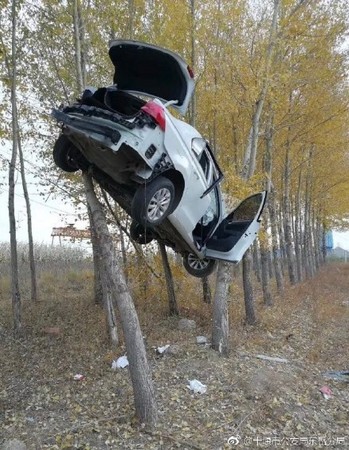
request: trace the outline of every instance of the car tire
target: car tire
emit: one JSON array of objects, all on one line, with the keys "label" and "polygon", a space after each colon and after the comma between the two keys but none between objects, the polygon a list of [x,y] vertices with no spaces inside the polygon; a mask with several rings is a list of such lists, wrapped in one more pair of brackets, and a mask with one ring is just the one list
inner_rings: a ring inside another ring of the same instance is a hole
[{"label": "car tire", "polygon": [[175,189],[172,181],[167,178],[162,176],[159,176],[152,181],[139,187],[134,196],[131,207],[131,214],[134,220],[146,227],[159,225],[165,220],[167,216],[173,212],[175,197]]},{"label": "car tire", "polygon": [[203,278],[212,274],[216,267],[216,261],[212,259],[205,258],[201,259],[191,253],[187,253],[183,258],[183,265],[184,267],[190,275],[200,278]]},{"label": "car tire", "polygon": [[68,138],[64,135],[60,135],[56,141],[54,145],[53,154],[53,158],[56,165],[61,169],[66,172],[77,172],[80,168],[78,161],[81,159],[85,159],[81,153]]},{"label": "car tire", "polygon": [[153,231],[149,228],[145,228],[143,225],[133,220],[130,226],[130,236],[133,241],[139,244],[144,245],[148,244],[149,243],[154,239],[154,235]]}]

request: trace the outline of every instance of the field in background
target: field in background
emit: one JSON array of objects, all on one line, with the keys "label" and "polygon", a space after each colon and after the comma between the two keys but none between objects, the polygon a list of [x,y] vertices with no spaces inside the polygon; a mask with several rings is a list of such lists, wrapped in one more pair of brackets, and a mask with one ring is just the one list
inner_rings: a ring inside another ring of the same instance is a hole
[{"label": "field in background", "polygon": [[[134,259],[127,271],[145,337],[149,360],[152,367],[160,411],[160,422],[157,430],[140,432],[133,422],[133,397],[127,369],[116,371],[111,370],[111,361],[124,353],[123,345],[114,353],[109,346],[104,314],[100,307],[94,304],[92,264],[90,258],[77,250],[56,247],[54,253],[43,249],[38,261],[39,287],[39,301],[32,305],[29,300],[28,267],[25,252],[21,253],[21,276],[24,282],[23,303],[23,323],[26,336],[19,342],[13,341],[8,266],[4,253],[0,253],[0,403],[0,446],[4,439],[16,437],[27,443],[29,449],[133,449],[138,448],[161,449],[184,448],[215,449],[230,448],[226,442],[232,434],[251,443],[239,448],[258,448],[254,439],[284,439],[282,446],[275,440],[275,448],[302,448],[301,444],[311,448],[322,448],[319,439],[327,435],[327,448],[343,449],[349,447],[348,421],[349,383],[327,380],[323,373],[330,370],[349,370],[348,328],[349,310],[349,264],[332,263],[322,269],[316,278],[295,287],[288,287],[283,297],[275,297],[275,307],[265,309],[257,280],[255,286],[259,324],[252,328],[245,325],[240,277],[232,284],[230,305],[232,353],[229,359],[222,359],[208,347],[201,347],[196,344],[196,336],[205,335],[210,339],[211,321],[211,306],[202,302],[200,281],[186,275],[180,266],[172,262],[181,316],[195,320],[198,326],[195,331],[183,332],[177,329],[178,319],[167,317],[166,289],[159,258],[150,261],[154,274],[147,271],[145,261]],[[208,386],[207,394],[201,395],[190,394],[187,385],[189,379],[198,379]],[[162,358],[156,355],[155,347],[169,343],[174,352]],[[260,354],[288,359],[288,363],[277,363],[255,358]],[[326,401],[318,389],[327,384],[333,392],[332,398]],[[79,382],[72,380],[76,373],[84,374],[86,381]],[[319,440],[312,446],[304,444],[312,437]],[[56,335],[45,332],[47,327],[57,328]],[[287,446],[292,437],[297,445]]]}]

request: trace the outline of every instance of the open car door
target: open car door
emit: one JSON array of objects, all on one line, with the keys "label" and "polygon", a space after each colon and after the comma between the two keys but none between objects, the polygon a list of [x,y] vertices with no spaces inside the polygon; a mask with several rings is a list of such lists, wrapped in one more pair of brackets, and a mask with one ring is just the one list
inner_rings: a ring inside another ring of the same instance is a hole
[{"label": "open car door", "polygon": [[242,258],[244,254],[252,244],[256,238],[260,227],[260,219],[266,200],[267,192],[264,191],[247,198],[223,220],[206,244],[206,249],[205,256],[209,258],[228,261],[229,262],[238,263]]}]

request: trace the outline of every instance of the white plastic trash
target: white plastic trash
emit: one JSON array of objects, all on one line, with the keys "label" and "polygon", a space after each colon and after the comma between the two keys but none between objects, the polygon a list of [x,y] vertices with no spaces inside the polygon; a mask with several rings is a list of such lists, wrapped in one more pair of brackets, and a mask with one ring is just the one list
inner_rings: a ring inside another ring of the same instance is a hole
[{"label": "white plastic trash", "polygon": [[156,351],[157,351],[158,354],[162,354],[166,353],[166,352],[170,346],[170,344],[167,344],[161,347],[157,347]]},{"label": "white plastic trash", "polygon": [[202,394],[206,393],[207,389],[207,386],[202,383],[198,380],[194,379],[195,380],[187,380],[189,381],[189,385],[187,387],[195,393],[199,393]]},{"label": "white plastic trash", "polygon": [[76,376],[75,374],[73,378],[74,380],[75,381],[83,381],[85,378],[86,377],[82,374],[76,374]]},{"label": "white plastic trash", "polygon": [[126,355],[119,357],[118,359],[113,361],[112,364],[111,368],[114,370],[115,370],[119,368],[124,368],[128,366],[129,364],[128,359]]}]

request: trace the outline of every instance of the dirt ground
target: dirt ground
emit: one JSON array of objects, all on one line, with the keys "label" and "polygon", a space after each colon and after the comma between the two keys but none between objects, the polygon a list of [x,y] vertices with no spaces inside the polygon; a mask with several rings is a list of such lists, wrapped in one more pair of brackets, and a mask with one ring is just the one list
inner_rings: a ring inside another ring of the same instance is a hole
[{"label": "dirt ground", "polygon": [[[41,301],[36,305],[24,305],[25,337],[19,341],[12,339],[9,300],[0,301],[0,447],[5,440],[17,438],[26,443],[28,449],[232,449],[278,448],[283,449],[322,448],[349,449],[349,381],[337,381],[324,376],[327,371],[349,371],[349,264],[329,264],[314,279],[295,287],[288,287],[283,296],[275,297],[275,306],[266,309],[260,302],[260,292],[256,290],[259,324],[253,328],[244,325],[241,295],[233,287],[231,304],[232,350],[229,359],[222,358],[208,346],[198,346],[195,336],[204,335],[210,338],[210,305],[182,307],[182,316],[196,320],[198,328],[189,332],[178,331],[178,319],[167,318],[155,304],[148,312],[138,305],[150,363],[152,368],[159,410],[159,425],[152,431],[138,425],[134,419],[133,396],[128,369],[111,370],[112,360],[125,353],[123,348],[116,352],[110,351],[104,328],[104,317],[99,307],[92,304],[91,276],[62,281],[44,279],[41,284]],[[205,394],[194,394],[187,388],[188,380],[196,379],[208,386]],[[156,354],[155,347],[170,343],[171,353],[161,357]],[[59,327],[57,335],[47,334],[42,329],[48,326]],[[326,400],[320,390],[324,385],[331,389],[331,397]],[[288,361],[261,360],[258,355],[282,358]],[[84,374],[84,381],[74,381],[74,374]]]}]

